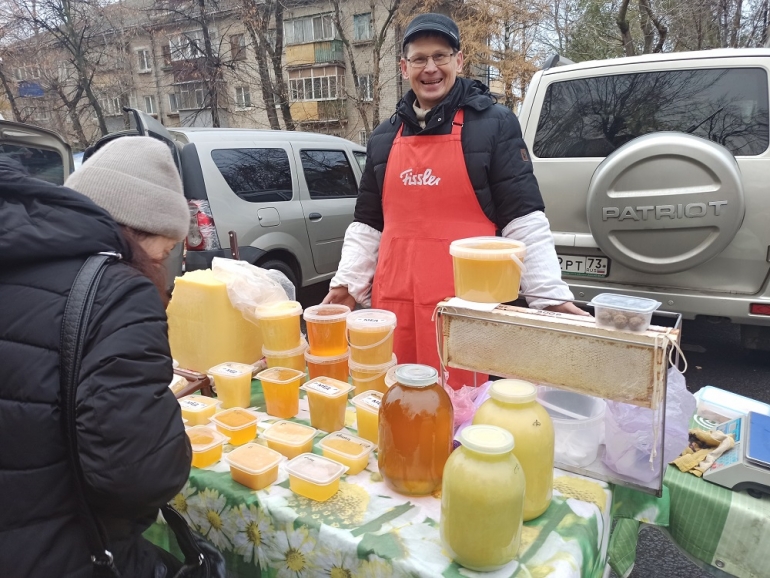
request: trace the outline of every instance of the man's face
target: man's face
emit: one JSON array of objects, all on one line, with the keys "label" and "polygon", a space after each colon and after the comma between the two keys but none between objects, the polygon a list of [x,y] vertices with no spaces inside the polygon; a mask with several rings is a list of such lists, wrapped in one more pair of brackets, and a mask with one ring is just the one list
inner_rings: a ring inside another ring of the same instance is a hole
[{"label": "man's face", "polygon": [[[457,75],[462,70],[463,58],[462,52],[455,52],[447,40],[442,37],[419,37],[408,44],[406,57],[400,61],[403,78],[409,80],[412,89],[415,93],[420,107],[424,109],[429,109],[434,107],[442,101],[454,85]],[[448,61],[444,64],[436,66],[434,58],[447,60],[448,55]],[[427,62],[424,67],[420,67],[421,61],[427,58]]]}]

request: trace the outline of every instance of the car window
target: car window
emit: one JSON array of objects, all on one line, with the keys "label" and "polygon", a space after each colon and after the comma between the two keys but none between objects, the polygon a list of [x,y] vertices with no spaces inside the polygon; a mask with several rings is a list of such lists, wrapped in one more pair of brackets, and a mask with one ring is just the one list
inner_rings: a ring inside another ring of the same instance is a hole
[{"label": "car window", "polygon": [[211,152],[212,158],[217,167],[231,189],[242,199],[249,202],[270,202],[291,201],[293,194],[291,171],[288,155],[284,149],[274,148],[245,148],[243,149],[218,149]]},{"label": "car window", "polygon": [[35,147],[18,145],[7,143],[5,144],[0,144],[0,155],[7,156],[19,161],[27,170],[31,176],[44,180],[57,185],[63,185],[65,180],[63,159],[58,152]]},{"label": "car window", "polygon": [[357,184],[352,168],[344,151],[338,150],[301,150],[300,155],[304,173],[311,198],[340,198],[357,196]]},{"label": "car window", "polygon": [[603,157],[638,136],[657,131],[678,131],[692,134],[723,145],[735,155],[759,155],[768,148],[768,99],[767,74],[763,68],[709,69],[656,72],[605,76],[552,83],[547,89],[536,132],[533,149],[534,154],[541,158],[586,157]]},{"label": "car window", "polygon": [[362,172],[363,172],[365,167],[366,161],[366,153],[364,152],[357,151],[353,151],[354,156],[359,165]]}]

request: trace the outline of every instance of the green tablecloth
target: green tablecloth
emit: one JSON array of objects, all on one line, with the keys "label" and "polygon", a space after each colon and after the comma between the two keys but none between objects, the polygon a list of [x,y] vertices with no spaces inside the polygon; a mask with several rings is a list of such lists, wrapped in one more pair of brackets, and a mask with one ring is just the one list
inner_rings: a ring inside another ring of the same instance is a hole
[{"label": "green tablecloth", "polygon": [[[601,577],[604,571],[609,535],[612,494],[607,484],[556,470],[554,499],[546,513],[524,526],[519,558],[501,570],[490,573],[477,573],[460,568],[449,559],[442,548],[439,537],[440,496],[406,497],[392,491],[382,482],[373,454],[367,469],[359,474],[343,478],[339,492],[327,502],[316,502],[296,495],[289,490],[287,475],[282,466],[276,483],[263,491],[252,491],[232,481],[227,466],[222,462],[203,470],[193,468],[188,484],[172,502],[191,524],[224,552],[230,573],[235,576],[258,576],[258,565],[264,577],[295,578],[324,576],[338,578],[403,576],[433,578],[437,576],[483,576],[491,578],[526,577]],[[175,552],[168,527],[160,520],[144,534],[153,542]],[[264,408],[260,385],[254,383],[252,403],[256,408]],[[302,400],[296,422],[309,423],[306,401]],[[355,414],[351,407],[348,413],[348,429],[355,432]],[[260,429],[274,419],[260,412]]]}]

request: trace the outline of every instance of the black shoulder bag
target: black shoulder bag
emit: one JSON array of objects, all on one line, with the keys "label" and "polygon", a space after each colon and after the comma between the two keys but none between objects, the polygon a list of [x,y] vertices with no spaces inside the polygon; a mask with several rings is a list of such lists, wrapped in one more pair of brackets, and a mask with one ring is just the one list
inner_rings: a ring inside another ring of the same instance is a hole
[{"label": "black shoulder bag", "polygon": [[[74,488],[79,510],[78,514],[86,533],[94,569],[94,578],[114,578],[122,576],[115,565],[104,528],[88,503],[85,492],[85,481],[79,457],[76,433],[76,392],[87,327],[97,287],[107,265],[113,261],[122,258],[118,253],[101,253],[88,258],[78,273],[66,303],[62,322],[60,354],[60,389],[63,429],[68,451],[68,458],[74,474]],[[190,528],[182,516],[168,504],[160,508],[164,517],[175,536],[185,559],[184,565],[173,578],[226,578],[225,564],[223,556],[216,547]]]}]

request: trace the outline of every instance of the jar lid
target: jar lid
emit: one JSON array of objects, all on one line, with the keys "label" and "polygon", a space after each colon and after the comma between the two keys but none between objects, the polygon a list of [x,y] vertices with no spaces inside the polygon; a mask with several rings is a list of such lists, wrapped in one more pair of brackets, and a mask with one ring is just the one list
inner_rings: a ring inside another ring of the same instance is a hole
[{"label": "jar lid", "polygon": [[514,446],[514,437],[510,432],[498,426],[486,425],[471,425],[462,430],[459,441],[461,442],[462,446],[477,452],[487,454],[504,454],[513,450]]},{"label": "jar lid", "polygon": [[372,309],[355,310],[346,316],[347,328],[356,330],[379,329],[385,327],[395,327],[397,323],[397,319],[396,314],[388,310]]},{"label": "jar lid", "polygon": [[504,379],[493,382],[489,392],[490,396],[494,399],[503,403],[522,404],[531,402],[536,400],[537,392],[536,386],[529,382],[521,380],[511,379]]},{"label": "jar lid", "polygon": [[438,379],[438,373],[436,369],[430,366],[417,364],[404,364],[396,370],[395,375],[397,382],[403,385],[411,387],[426,387],[437,383]]},{"label": "jar lid", "polygon": [[301,315],[303,311],[301,304],[295,301],[279,301],[256,306],[255,311],[255,317],[258,319],[278,319],[297,316]]}]

